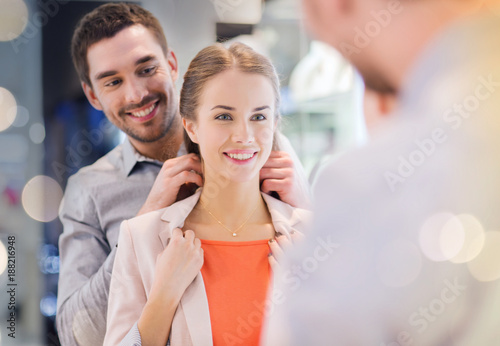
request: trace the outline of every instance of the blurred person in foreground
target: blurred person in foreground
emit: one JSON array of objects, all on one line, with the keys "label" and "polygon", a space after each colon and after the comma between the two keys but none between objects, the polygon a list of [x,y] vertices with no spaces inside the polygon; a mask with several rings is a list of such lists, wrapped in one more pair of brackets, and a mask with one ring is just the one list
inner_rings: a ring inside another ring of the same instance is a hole
[{"label": "blurred person in foreground", "polygon": [[397,93],[397,107],[368,145],[327,164],[322,170],[315,184],[314,198],[316,219],[313,232],[303,244],[294,250],[282,268],[281,279],[268,305],[272,313],[265,339],[268,345],[482,345],[499,345],[500,339],[500,206],[500,62],[500,15],[497,2],[465,0],[307,0],[303,2],[309,29],[313,35],[337,48],[359,69],[368,87],[383,93]]},{"label": "blurred person in foreground", "polygon": [[[168,206],[189,194],[186,187],[203,185],[200,158],[194,154],[187,154],[183,143],[183,128],[178,107],[178,96],[174,85],[179,73],[176,55],[168,46],[160,23],[150,12],[135,4],[110,3],[100,6],[83,17],[75,30],[71,46],[73,61],[88,101],[97,109],[102,110],[110,121],[127,135],[125,141],[95,163],[80,170],[69,179],[60,210],[60,218],[64,228],[59,240],[61,261],[56,318],[58,333],[62,345],[102,345],[105,333],[109,288],[117,246],[120,225],[123,220]],[[307,183],[301,177],[301,167],[285,137],[281,136],[284,151],[273,151],[260,173],[261,190],[266,193],[275,191],[281,200],[295,206],[307,204]]]}]

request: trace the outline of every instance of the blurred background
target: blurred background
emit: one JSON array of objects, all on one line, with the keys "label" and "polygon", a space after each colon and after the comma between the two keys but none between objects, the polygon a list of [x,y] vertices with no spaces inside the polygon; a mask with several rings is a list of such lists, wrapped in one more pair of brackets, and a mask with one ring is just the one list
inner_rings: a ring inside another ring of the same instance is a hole
[{"label": "blurred background", "polygon": [[[55,324],[55,320],[59,259],[57,242],[63,228],[56,215],[68,177],[81,167],[92,163],[123,140],[123,135],[108,122],[104,115],[89,105],[82,91],[70,57],[70,39],[76,23],[83,15],[105,2],[97,1],[51,0],[0,0],[0,300],[0,345],[59,345]],[[239,40],[271,58],[281,78],[283,131],[290,140],[303,164],[311,182],[323,161],[365,141],[366,133],[363,118],[363,83],[351,66],[344,61],[338,52],[308,37],[301,19],[300,2],[295,0],[146,0],[137,2],[153,13],[162,23],[169,45],[177,55],[182,76],[191,60],[200,49],[215,42]],[[15,297],[16,339],[9,337],[8,320],[10,316],[9,304],[11,297],[7,291],[15,283]],[[15,274],[8,266],[9,252],[15,247]],[[179,91],[183,80],[179,78],[177,86]]]}]

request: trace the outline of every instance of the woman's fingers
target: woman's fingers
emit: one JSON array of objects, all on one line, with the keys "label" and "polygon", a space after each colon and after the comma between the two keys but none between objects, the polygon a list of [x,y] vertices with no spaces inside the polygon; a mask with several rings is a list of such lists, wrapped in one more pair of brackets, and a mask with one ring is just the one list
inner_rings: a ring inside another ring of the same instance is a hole
[{"label": "woman's fingers", "polygon": [[278,232],[275,238],[281,248],[285,251],[286,251],[292,246],[292,242],[289,238]]},{"label": "woman's fingers", "polygon": [[280,262],[284,255],[284,254],[283,250],[279,244],[276,240],[276,238],[274,238],[269,240],[269,245],[272,255],[276,261]]},{"label": "woman's fingers", "polygon": [[291,239],[292,239],[292,243],[297,244],[295,243],[300,243],[304,238],[304,234],[303,234],[300,232],[292,230],[290,233]]},{"label": "woman's fingers", "polygon": [[277,261],[273,255],[274,254],[269,254],[268,258],[271,269],[274,273],[276,273],[278,269],[279,265],[278,261]]},{"label": "woman's fingers", "polygon": [[184,236],[182,230],[180,228],[176,228],[172,230],[172,232],[171,239],[182,238]]},{"label": "woman's fingers", "polygon": [[184,237],[188,243],[194,242],[195,238],[195,233],[191,230],[186,230],[184,233]]},{"label": "woman's fingers", "polygon": [[276,267],[283,260],[285,252],[289,250],[294,244],[301,241],[303,237],[302,233],[292,230],[290,233],[290,237],[288,237],[279,232],[276,232],[276,237],[269,241],[269,245],[271,252],[269,258],[269,262],[272,268]]}]

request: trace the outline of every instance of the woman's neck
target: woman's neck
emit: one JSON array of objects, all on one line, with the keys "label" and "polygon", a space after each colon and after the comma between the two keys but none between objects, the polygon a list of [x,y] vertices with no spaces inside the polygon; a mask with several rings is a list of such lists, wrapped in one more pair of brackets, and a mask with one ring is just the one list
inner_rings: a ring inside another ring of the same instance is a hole
[{"label": "woman's neck", "polygon": [[[208,218],[215,219],[230,229],[233,230],[239,227],[246,220],[250,221],[268,218],[267,208],[262,198],[259,186],[259,177],[257,176],[249,182],[240,182],[226,181],[222,183],[223,179],[212,178],[206,175],[203,189],[200,198],[201,205],[200,211],[204,209],[209,214]],[[203,219],[207,220],[207,216]]]}]

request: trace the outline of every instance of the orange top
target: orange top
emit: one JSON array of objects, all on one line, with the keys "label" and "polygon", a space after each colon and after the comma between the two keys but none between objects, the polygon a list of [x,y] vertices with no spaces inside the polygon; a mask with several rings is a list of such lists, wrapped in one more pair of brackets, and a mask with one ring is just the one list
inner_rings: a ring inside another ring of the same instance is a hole
[{"label": "orange top", "polygon": [[201,240],[204,256],[204,262],[201,271],[206,290],[210,314],[214,346],[239,345],[259,345],[260,335],[266,307],[267,292],[270,282],[271,269],[268,260],[268,255],[270,251],[268,240],[237,242],[206,240]]}]

